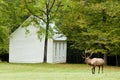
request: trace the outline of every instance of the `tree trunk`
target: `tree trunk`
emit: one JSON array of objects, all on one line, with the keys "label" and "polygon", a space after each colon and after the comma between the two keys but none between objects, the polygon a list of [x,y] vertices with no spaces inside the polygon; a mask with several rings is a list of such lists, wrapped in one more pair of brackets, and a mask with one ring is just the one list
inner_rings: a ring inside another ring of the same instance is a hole
[{"label": "tree trunk", "polygon": [[48,41],[47,37],[45,37],[44,50],[44,61],[42,62],[47,62],[47,43],[48,45],[47,41]]},{"label": "tree trunk", "polygon": [[46,30],[45,38],[44,49],[44,62],[47,62],[47,52],[48,40],[48,36],[49,24],[49,17],[47,15],[47,17]]},{"label": "tree trunk", "polygon": [[49,12],[50,14],[49,9],[49,0],[46,2],[46,30],[45,37],[44,50],[44,62],[47,62],[47,49],[48,41],[48,37],[49,25]]},{"label": "tree trunk", "polygon": [[118,58],[116,54],[116,66],[118,66]]},{"label": "tree trunk", "polygon": [[107,65],[107,54],[104,54],[104,57],[105,65]]}]

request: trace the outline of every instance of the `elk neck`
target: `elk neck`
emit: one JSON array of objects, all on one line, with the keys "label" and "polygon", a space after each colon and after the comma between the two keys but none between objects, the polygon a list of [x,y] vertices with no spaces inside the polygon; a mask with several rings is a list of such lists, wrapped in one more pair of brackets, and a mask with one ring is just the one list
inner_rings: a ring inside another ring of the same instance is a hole
[{"label": "elk neck", "polygon": [[91,65],[91,59],[88,57],[86,57],[85,60],[86,63],[90,65]]}]

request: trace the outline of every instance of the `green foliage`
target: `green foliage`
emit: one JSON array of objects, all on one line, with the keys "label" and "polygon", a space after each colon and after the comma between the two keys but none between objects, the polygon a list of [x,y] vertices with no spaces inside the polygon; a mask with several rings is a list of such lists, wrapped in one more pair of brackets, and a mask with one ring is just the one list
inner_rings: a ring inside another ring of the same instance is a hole
[{"label": "green foliage", "polygon": [[0,4],[1,8],[0,10],[1,12],[1,23],[0,24],[10,28],[11,33],[12,32],[17,28],[19,27],[19,26],[28,16],[29,15],[27,10],[25,8],[25,4],[24,6],[23,0],[14,0],[16,1],[12,0],[8,1],[9,0],[3,0],[0,2],[1,6]]},{"label": "green foliage", "polygon": [[[120,2],[116,0],[96,0],[79,0],[73,1],[70,0],[69,3],[70,4],[67,4],[65,9],[60,10],[60,14],[58,17],[59,19],[57,25],[59,25],[59,29],[65,33],[63,34],[66,34],[70,42],[71,41],[75,43],[71,46],[73,47],[82,50],[90,50],[95,53],[103,53],[103,54],[107,53],[116,54],[114,55],[119,54],[120,46],[120,40],[119,42],[120,36],[119,38],[120,30],[120,23],[119,19],[120,15],[120,6],[119,4]],[[67,15],[68,17],[65,16]]]},{"label": "green foliage", "polygon": [[21,24],[27,17],[29,15],[27,9],[26,10],[23,2],[23,0],[0,0],[0,53],[8,53],[9,39],[10,34],[15,30],[17,29],[15,28],[18,28]]},{"label": "green foliage", "polygon": [[9,33],[8,29],[4,26],[0,26],[0,54],[3,53],[7,53],[8,51],[8,41],[9,39],[8,40],[9,35],[8,31]]}]

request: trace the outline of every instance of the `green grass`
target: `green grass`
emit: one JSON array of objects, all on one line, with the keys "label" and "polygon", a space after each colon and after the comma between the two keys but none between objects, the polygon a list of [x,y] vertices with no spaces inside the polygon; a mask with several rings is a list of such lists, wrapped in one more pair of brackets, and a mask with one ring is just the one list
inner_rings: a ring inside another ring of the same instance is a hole
[{"label": "green grass", "polygon": [[105,69],[103,74],[98,74],[97,71],[98,67],[96,70],[96,74],[91,74],[91,67],[85,64],[16,64],[4,63],[0,63],[0,80],[120,80],[120,67],[107,66],[106,65],[104,69]]}]

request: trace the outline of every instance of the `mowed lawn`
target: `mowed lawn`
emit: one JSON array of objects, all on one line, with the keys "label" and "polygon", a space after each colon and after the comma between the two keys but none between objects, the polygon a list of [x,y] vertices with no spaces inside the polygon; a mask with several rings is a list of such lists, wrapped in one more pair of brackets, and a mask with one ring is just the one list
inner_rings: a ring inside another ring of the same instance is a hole
[{"label": "mowed lawn", "polygon": [[[2,63],[1,61],[0,66],[0,80],[120,80],[120,67],[107,66],[106,65],[104,69],[105,69],[103,74],[98,74],[96,71],[96,74],[91,74],[91,67],[85,64],[47,64],[43,63],[39,64],[18,64]],[[98,68],[97,69],[98,71]]]}]

